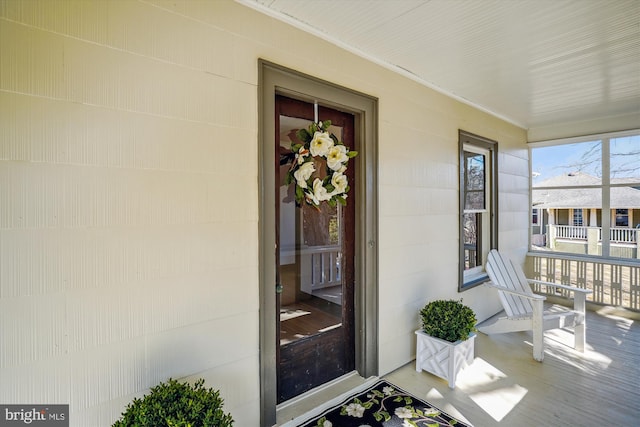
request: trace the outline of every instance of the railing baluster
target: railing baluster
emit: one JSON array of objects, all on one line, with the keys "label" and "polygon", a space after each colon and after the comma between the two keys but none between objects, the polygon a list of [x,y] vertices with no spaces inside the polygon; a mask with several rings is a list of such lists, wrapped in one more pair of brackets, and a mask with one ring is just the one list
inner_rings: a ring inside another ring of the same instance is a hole
[{"label": "railing baluster", "polygon": [[611,265],[611,299],[610,304],[617,306],[622,306],[622,286],[623,266],[619,265]]},{"label": "railing baluster", "polygon": [[630,267],[630,280],[629,282],[630,286],[629,290],[630,296],[630,309],[640,310],[640,267]]},{"label": "railing baluster", "polygon": [[581,288],[587,288],[587,262],[583,261],[577,261],[576,264],[576,286],[580,287]]},{"label": "railing baluster", "polygon": [[556,277],[555,274],[555,259],[547,259],[546,268],[546,276],[545,280],[551,282],[555,282]]},{"label": "railing baluster", "polygon": [[593,262],[593,297],[593,301],[599,303],[604,303],[604,265],[600,263]]},{"label": "railing baluster", "polygon": [[[566,285],[571,285],[571,261],[566,259],[562,259],[564,260],[560,260],[561,271],[560,276],[560,283]],[[564,297],[569,297],[569,291],[562,289],[558,293]]]}]

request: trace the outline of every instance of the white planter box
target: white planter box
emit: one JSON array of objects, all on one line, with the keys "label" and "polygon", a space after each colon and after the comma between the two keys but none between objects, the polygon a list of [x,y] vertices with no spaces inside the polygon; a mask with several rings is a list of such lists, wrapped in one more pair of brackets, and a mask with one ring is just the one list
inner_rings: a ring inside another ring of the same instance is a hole
[{"label": "white planter box", "polygon": [[460,371],[473,362],[474,356],[474,343],[476,334],[472,333],[467,340],[453,343],[430,336],[425,333],[421,329],[415,332],[417,337],[416,360],[416,371],[420,372],[424,370],[448,381],[450,389],[455,388],[456,377]]}]

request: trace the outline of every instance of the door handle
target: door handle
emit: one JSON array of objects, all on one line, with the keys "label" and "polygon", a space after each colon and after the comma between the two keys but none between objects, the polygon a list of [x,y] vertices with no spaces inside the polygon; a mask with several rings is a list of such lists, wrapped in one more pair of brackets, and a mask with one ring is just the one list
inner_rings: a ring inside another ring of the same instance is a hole
[{"label": "door handle", "polygon": [[279,283],[275,285],[275,291],[277,294],[281,294],[283,292],[284,286],[281,284]]}]

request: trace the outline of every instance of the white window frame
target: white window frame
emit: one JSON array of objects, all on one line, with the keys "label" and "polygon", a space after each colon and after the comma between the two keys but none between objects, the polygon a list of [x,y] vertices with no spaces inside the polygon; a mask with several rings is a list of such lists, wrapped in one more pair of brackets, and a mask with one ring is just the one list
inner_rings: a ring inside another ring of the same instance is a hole
[{"label": "white window frame", "polygon": [[[603,196],[601,210],[603,213],[601,218],[602,238],[601,242],[602,246],[602,255],[589,255],[590,257],[611,258],[610,253],[611,242],[610,241],[610,229],[615,226],[615,209],[611,210],[610,199],[611,188],[633,185],[635,183],[619,182],[611,185],[610,153],[611,141],[615,139],[631,136],[636,136],[640,135],[640,128],[624,131],[553,140],[534,142],[529,142],[529,156],[530,170],[532,170],[532,150],[536,148],[578,143],[585,142],[595,142],[599,141],[602,145],[602,180],[600,185],[576,186],[570,188],[601,188]],[[536,190],[553,189],[564,188],[562,187],[535,187]],[[534,188],[532,184],[532,179],[530,175],[530,206],[532,199],[532,192]],[[531,231],[529,234],[529,247],[531,252],[537,252],[531,244]],[[570,212],[571,216],[571,221],[573,225],[573,212]],[[630,210],[629,221],[632,221]],[[584,208],[583,210],[583,226],[584,224]],[[610,215],[603,214],[611,211]]]}]

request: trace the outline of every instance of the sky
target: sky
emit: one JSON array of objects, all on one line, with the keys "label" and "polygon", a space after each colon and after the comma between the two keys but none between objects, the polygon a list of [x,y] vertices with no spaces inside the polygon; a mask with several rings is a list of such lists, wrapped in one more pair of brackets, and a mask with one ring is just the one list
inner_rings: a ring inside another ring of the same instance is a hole
[{"label": "sky", "polygon": [[[595,176],[601,176],[601,143],[596,141],[537,148],[532,149],[532,161],[533,183],[539,182],[565,173],[580,171]],[[612,178],[632,177],[640,178],[640,135],[611,139],[611,166]]]}]

